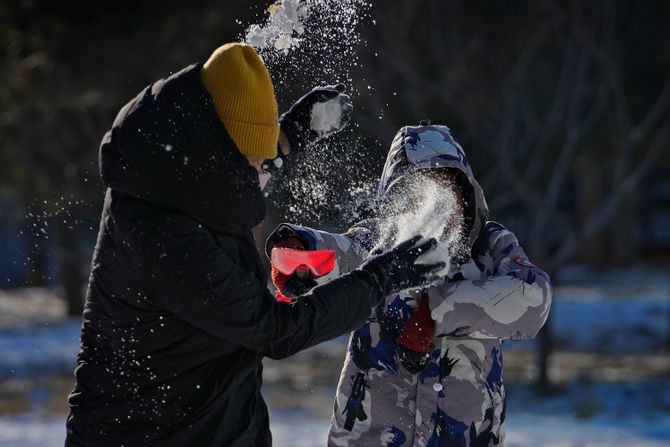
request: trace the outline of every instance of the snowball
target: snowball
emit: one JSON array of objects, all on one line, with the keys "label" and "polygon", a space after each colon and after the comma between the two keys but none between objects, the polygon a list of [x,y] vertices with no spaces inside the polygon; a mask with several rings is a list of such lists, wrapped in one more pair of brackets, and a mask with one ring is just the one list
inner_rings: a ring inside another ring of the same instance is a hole
[{"label": "snowball", "polygon": [[322,137],[327,135],[340,128],[343,111],[342,104],[342,95],[338,95],[338,96],[325,102],[316,103],[313,107],[311,113],[311,117],[310,128]]}]

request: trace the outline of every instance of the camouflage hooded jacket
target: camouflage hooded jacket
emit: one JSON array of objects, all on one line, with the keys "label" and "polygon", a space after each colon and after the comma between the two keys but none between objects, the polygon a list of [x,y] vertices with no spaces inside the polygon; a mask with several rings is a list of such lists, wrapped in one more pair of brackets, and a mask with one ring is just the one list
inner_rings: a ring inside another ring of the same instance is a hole
[{"label": "camouflage hooded jacket", "polygon": [[[351,334],[348,351],[338,384],[328,446],[382,446],[475,447],[502,446],[504,442],[505,398],[501,341],[508,339],[525,339],[534,337],[547,319],[552,298],[552,291],[548,275],[529,261],[515,235],[496,222],[487,221],[488,210],[481,187],[475,179],[466,155],[445,126],[429,125],[402,128],[394,139],[386,161],[379,187],[379,197],[384,197],[392,185],[405,176],[422,169],[451,168],[460,170],[467,178],[465,199],[470,231],[467,237],[471,255],[451,279],[420,293],[410,292],[387,297],[367,323]],[[345,234],[333,234],[295,225],[282,224],[270,237],[269,243],[291,235],[300,237],[313,250],[328,249],[337,250],[336,269],[323,280],[355,270],[367,256],[375,237],[375,219],[358,223]],[[411,374],[399,363],[396,352],[396,339],[423,297],[427,297],[435,327],[434,349],[429,366],[420,374]]]}]

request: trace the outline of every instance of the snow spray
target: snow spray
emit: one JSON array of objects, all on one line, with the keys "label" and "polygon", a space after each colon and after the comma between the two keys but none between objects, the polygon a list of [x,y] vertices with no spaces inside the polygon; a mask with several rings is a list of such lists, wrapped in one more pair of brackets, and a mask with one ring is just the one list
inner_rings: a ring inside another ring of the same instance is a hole
[{"label": "snow spray", "polygon": [[302,91],[311,89],[315,81],[328,84],[335,84],[334,79],[351,85],[351,68],[359,63],[357,49],[364,41],[357,27],[361,21],[369,16],[370,4],[362,0],[278,0],[267,9],[267,17],[262,19],[260,24],[251,24],[241,36],[242,40],[255,48],[261,56],[274,78],[280,85],[297,80],[303,82],[298,86]]},{"label": "snow spray", "polygon": [[268,9],[269,17],[264,25],[253,24],[248,29],[245,36],[245,42],[261,51],[271,48],[277,51],[280,51],[287,55],[290,49],[298,46],[301,40],[298,36],[302,35],[304,31],[302,23],[309,14],[309,5],[305,2],[298,0],[284,0],[271,5]]},{"label": "snow spray", "polygon": [[[360,0],[279,0],[270,6],[257,23],[247,26],[240,39],[254,47],[263,59],[271,74],[281,109],[286,110],[291,102],[316,86],[343,83],[348,87],[346,93],[355,99],[357,93],[352,77],[352,71],[361,67],[356,51],[364,42],[359,29],[361,22],[369,17],[370,3]],[[330,101],[315,105],[312,111],[311,128],[324,138],[292,158],[291,163],[275,172],[265,194],[285,219],[300,223],[313,222],[347,225],[359,218],[359,209],[370,203],[376,188],[376,180],[369,162],[370,144],[364,144],[347,129],[329,137],[339,126],[341,116],[337,97]]]},{"label": "snow spray", "polygon": [[435,238],[438,242],[437,248],[418,259],[417,263],[431,264],[438,262],[446,262],[445,268],[437,273],[441,275],[448,275],[452,257],[463,248],[463,220],[458,211],[460,207],[453,187],[447,187],[431,179],[415,174],[412,181],[404,183],[400,191],[392,191],[392,197],[379,209],[379,224],[376,245],[381,248],[390,248],[418,234],[422,235],[424,239]]}]

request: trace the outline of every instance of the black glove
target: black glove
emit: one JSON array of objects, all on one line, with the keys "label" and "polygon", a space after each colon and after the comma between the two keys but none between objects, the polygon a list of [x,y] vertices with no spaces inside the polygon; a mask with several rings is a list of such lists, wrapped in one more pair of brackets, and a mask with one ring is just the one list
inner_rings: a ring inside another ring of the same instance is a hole
[{"label": "black glove", "polygon": [[308,293],[312,289],[318,286],[318,284],[315,280],[308,276],[304,279],[299,277],[297,274],[292,274],[294,275],[289,276],[285,283],[282,291],[284,295],[290,298],[295,298],[298,296]]},{"label": "black glove", "polygon": [[281,129],[286,135],[291,146],[291,152],[297,152],[303,149],[309,144],[318,140],[322,136],[311,128],[312,114],[312,110],[315,104],[324,102],[340,96],[341,118],[339,125],[334,131],[338,131],[344,128],[348,124],[353,106],[348,95],[344,95],[345,87],[342,83],[334,86],[329,86],[317,87],[302,97],[290,107],[291,108],[280,117],[279,121]]},{"label": "black glove", "polygon": [[[433,238],[416,246],[414,245],[423,237],[418,235],[399,244],[392,249],[381,254],[372,253],[372,257],[368,258],[358,269],[367,273],[378,286],[381,292],[379,301],[386,296],[398,293],[404,290],[412,288],[421,288],[440,279],[435,273],[447,265],[443,262],[432,264],[416,264],[417,258],[435,248],[437,241]],[[379,303],[370,303],[374,306]]]}]

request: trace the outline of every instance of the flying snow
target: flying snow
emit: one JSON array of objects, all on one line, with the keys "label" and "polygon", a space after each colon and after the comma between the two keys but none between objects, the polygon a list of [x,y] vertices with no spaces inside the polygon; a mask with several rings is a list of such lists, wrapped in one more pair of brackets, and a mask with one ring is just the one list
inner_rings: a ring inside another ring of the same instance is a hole
[{"label": "flying snow", "polygon": [[255,24],[250,26],[246,33],[245,40],[249,45],[261,50],[271,47],[286,54],[294,47],[300,44],[300,40],[297,36],[301,35],[305,31],[302,22],[309,13],[309,8],[307,4],[298,0],[283,0],[272,5],[269,9],[269,17],[265,25],[261,25]]},{"label": "flying snow", "polygon": [[[364,43],[359,24],[369,18],[370,3],[366,0],[278,0],[253,24],[247,25],[239,39],[254,47],[263,59],[271,75],[279,104],[285,108],[306,92],[317,86],[344,84],[355,105],[357,93],[353,70],[363,70],[357,53]],[[360,217],[359,211],[373,199],[376,186],[375,170],[372,166],[378,157],[378,143],[368,141],[364,142],[345,129],[330,138],[323,138],[300,154],[291,156],[290,162],[275,173],[266,190],[266,198],[283,214],[283,218],[296,222],[319,221],[337,225],[345,225]],[[336,102],[317,105],[312,111],[310,127],[322,137],[328,137],[340,127],[342,110]]]},{"label": "flying snow", "polygon": [[420,233],[426,239],[435,238],[438,242],[437,247],[418,259],[416,263],[425,264],[430,264],[438,262],[446,262],[445,268],[437,273],[441,275],[449,275],[450,259],[462,249],[463,219],[459,212],[458,199],[453,189],[440,184],[433,180],[422,177],[416,177],[413,181],[405,184],[400,193],[394,194],[392,199],[379,212],[380,221],[378,235],[377,246],[389,248],[398,244]]}]

